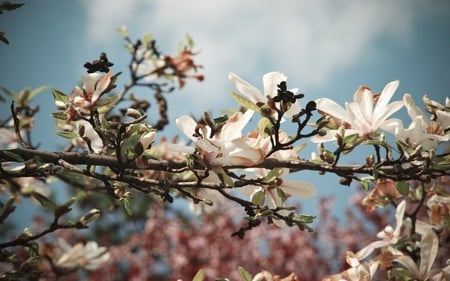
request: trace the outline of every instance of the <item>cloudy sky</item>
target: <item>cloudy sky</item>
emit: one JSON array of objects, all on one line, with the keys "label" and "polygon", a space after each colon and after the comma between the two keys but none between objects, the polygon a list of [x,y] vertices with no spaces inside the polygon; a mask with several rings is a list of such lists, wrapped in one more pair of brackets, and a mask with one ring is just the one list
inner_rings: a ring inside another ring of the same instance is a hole
[{"label": "cloudy sky", "polygon": [[[0,85],[16,92],[26,86],[35,87],[47,84],[68,94],[80,80],[84,62],[97,58],[103,50],[115,64],[114,71],[124,71],[128,60],[121,37],[114,29],[126,24],[132,37],[136,38],[150,32],[155,35],[161,49],[170,53],[176,50],[178,42],[188,33],[193,37],[200,52],[197,59],[204,67],[206,79],[203,83],[190,82],[185,90],[172,96],[169,105],[172,120],[182,114],[197,113],[210,109],[218,115],[221,109],[236,107],[228,93],[232,86],[227,79],[228,72],[233,72],[262,89],[261,78],[264,73],[275,70],[284,71],[289,78],[287,86],[299,88],[309,101],[324,96],[335,99],[341,103],[350,99],[359,85],[364,84],[379,92],[390,81],[400,78],[400,86],[394,99],[401,99],[403,93],[410,92],[419,102],[424,93],[441,100],[450,93],[450,4],[445,0],[416,1],[412,0],[376,0],[371,1],[301,0],[227,0],[219,1],[197,0],[163,0],[159,1],[133,0],[127,1],[107,0],[60,1],[56,0],[26,1],[23,8],[0,15],[0,30],[5,31],[11,45],[0,44]],[[42,104],[40,116],[45,122],[38,123],[36,139],[46,148],[55,144],[46,137],[54,133],[54,126],[48,115],[55,110],[49,90],[37,100]],[[126,75],[122,75],[118,84],[127,82]],[[320,189],[322,194],[327,194],[330,190]],[[177,128],[170,127],[172,134]],[[341,187],[339,193],[346,193]]]}]

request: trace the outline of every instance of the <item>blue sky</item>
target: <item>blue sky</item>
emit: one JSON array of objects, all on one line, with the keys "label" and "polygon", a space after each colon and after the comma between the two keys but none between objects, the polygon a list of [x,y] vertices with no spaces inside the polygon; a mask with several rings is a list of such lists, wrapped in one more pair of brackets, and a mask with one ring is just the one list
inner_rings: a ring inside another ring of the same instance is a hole
[{"label": "blue sky", "polygon": [[[261,77],[264,73],[276,70],[284,71],[289,78],[287,86],[299,88],[306,96],[306,101],[326,96],[341,103],[352,98],[354,92],[361,83],[378,92],[388,82],[399,78],[401,84],[393,100],[398,100],[408,91],[418,102],[425,93],[442,102],[450,89],[450,5],[447,0],[425,1],[404,0],[350,1],[320,0],[316,1],[290,0],[280,1],[258,0],[241,1],[237,0],[215,1],[202,0],[182,1],[171,0],[151,1],[86,0],[78,1],[43,0],[39,1],[23,1],[26,6],[0,16],[0,30],[5,31],[11,45],[0,44],[0,85],[16,92],[27,86],[36,87],[46,84],[67,93],[80,82],[84,62],[97,58],[103,50],[115,64],[114,71],[124,71],[128,60],[122,38],[114,29],[123,25],[128,26],[130,35],[135,38],[150,32],[155,35],[160,47],[170,53],[176,50],[178,42],[188,33],[193,37],[199,49],[198,61],[204,65],[206,80],[202,83],[190,82],[183,92],[175,94],[169,98],[170,116],[172,120],[181,115],[211,110],[218,115],[221,110],[237,106],[227,92],[233,88],[227,77],[228,72],[233,72],[262,89]],[[54,134],[54,127],[50,115],[55,109],[50,90],[38,97],[41,109],[34,139],[45,149],[52,149],[63,141]],[[349,204],[346,199],[355,190],[338,186],[335,177],[313,177],[321,195],[339,192],[339,207]],[[167,134],[177,134],[177,128],[171,125]],[[126,82],[126,74],[119,78],[119,85]],[[313,211],[314,200],[305,206]],[[2,116],[8,105],[2,104]],[[306,174],[299,174],[295,177],[304,178]]]}]

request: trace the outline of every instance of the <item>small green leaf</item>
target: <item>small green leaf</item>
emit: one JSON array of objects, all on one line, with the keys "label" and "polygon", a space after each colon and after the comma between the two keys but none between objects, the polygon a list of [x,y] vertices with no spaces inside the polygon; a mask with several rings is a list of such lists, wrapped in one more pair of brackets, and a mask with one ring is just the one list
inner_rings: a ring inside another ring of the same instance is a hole
[{"label": "small green leaf", "polygon": [[264,191],[261,190],[257,192],[252,196],[252,203],[255,205],[260,206],[264,205],[265,198],[265,194]]},{"label": "small green leaf", "polygon": [[192,280],[193,281],[203,281],[205,278],[204,270],[202,269],[200,269],[196,274]]},{"label": "small green leaf", "polygon": [[283,171],[282,168],[273,168],[264,179],[265,184],[266,183],[270,183],[272,182],[281,175],[282,171]]},{"label": "small green leaf", "polygon": [[277,188],[277,192],[278,196],[282,199],[282,202],[285,202],[287,199],[287,197],[285,193],[281,188]]},{"label": "small green leaf", "polygon": [[58,112],[52,113],[52,116],[56,119],[63,120],[67,120],[67,115],[66,113],[61,111],[62,112]]},{"label": "small green leaf", "polygon": [[364,180],[363,179],[360,183],[362,188],[363,188],[364,191],[369,191],[370,187],[370,181]]},{"label": "small green leaf", "polygon": [[66,104],[70,103],[69,102],[69,97],[67,96],[63,93],[62,92],[55,89],[53,89],[52,92],[53,96],[55,100],[55,102],[60,102]]},{"label": "small green leaf", "polygon": [[25,160],[20,156],[10,151],[5,150],[1,152],[6,155],[6,156],[15,160],[18,162],[24,162]]},{"label": "small green leaf", "polygon": [[60,136],[68,139],[72,139],[76,137],[78,137],[78,136],[75,132],[67,131],[59,131],[55,133]]},{"label": "small green leaf", "polygon": [[254,111],[260,113],[260,109],[255,103],[244,97],[232,91],[230,91],[231,96],[242,106],[246,108]]},{"label": "small green leaf", "polygon": [[397,183],[397,189],[401,195],[406,196],[408,196],[409,192],[409,184],[404,181],[402,181]]},{"label": "small green leaf", "polygon": [[128,37],[128,33],[127,28],[126,26],[122,26],[116,29],[116,31],[121,34],[121,35],[123,38],[127,38]]},{"label": "small green leaf", "polygon": [[124,200],[123,198],[123,201],[124,207],[128,215],[131,216],[133,213],[130,202],[129,200],[125,198]]},{"label": "small green leaf", "polygon": [[28,101],[32,100],[35,96],[47,90],[48,88],[48,86],[46,85],[42,85],[44,86],[41,86],[30,91],[29,95],[28,96]]},{"label": "small green leaf", "polygon": [[298,153],[302,150],[307,146],[307,143],[305,142],[303,143],[302,143],[298,145],[295,147],[294,146],[294,150],[297,154]]},{"label": "small green leaf", "polygon": [[243,281],[251,281],[253,277],[252,276],[246,269],[241,266],[239,266],[238,269],[241,277]]},{"label": "small green leaf", "polygon": [[35,199],[39,201],[39,202],[43,207],[48,209],[52,211],[55,211],[57,208],[58,207],[52,200],[45,196],[39,193],[32,191],[31,194]]},{"label": "small green leaf", "polygon": [[193,49],[193,48],[195,44],[195,43],[192,37],[187,33],[186,36],[186,41],[188,49]]},{"label": "small green leaf", "polygon": [[142,39],[144,47],[145,46],[146,46],[151,43],[151,42],[153,39],[153,35],[150,33],[148,33],[144,35]]}]

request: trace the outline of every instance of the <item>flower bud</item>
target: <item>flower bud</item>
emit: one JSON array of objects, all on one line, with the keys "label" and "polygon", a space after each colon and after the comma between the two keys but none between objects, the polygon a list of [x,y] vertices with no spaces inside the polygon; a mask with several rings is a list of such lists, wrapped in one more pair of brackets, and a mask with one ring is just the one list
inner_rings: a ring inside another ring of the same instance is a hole
[{"label": "flower bud", "polygon": [[89,223],[97,220],[100,216],[100,210],[96,209],[92,209],[92,210],[87,213],[87,214],[80,218],[80,222],[85,225]]}]

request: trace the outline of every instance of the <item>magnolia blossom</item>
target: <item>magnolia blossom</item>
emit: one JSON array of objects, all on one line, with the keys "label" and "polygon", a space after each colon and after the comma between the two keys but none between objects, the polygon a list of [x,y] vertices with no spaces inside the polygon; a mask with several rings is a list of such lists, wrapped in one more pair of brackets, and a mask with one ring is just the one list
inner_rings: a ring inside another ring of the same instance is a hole
[{"label": "magnolia blossom", "polygon": [[330,99],[326,98],[320,98],[316,100],[317,109],[324,115],[330,117],[333,128],[327,131],[325,135],[316,135],[311,140],[318,143],[336,140],[336,135],[340,134],[341,129],[345,129],[345,135],[350,135],[357,134],[364,138],[370,138],[378,129],[383,129],[389,117],[400,109],[404,105],[402,101],[398,101],[389,103],[399,84],[398,80],[386,84],[380,95],[374,95],[369,88],[362,86],[358,88],[354,95],[354,101],[345,103],[345,109]]},{"label": "magnolia blossom", "polygon": [[[380,264],[380,261],[366,261],[361,263],[356,259],[349,259],[347,256],[347,261],[351,267],[343,272],[326,277],[322,281],[369,281],[373,278]],[[349,255],[349,253],[346,254]]]},{"label": "magnolia blossom", "polygon": [[[195,143],[195,147],[205,162],[212,166],[233,165],[242,165],[249,166],[260,162],[265,158],[262,150],[252,147],[242,135],[242,130],[249,120],[252,113],[248,110],[246,113],[236,112],[225,122],[220,131],[211,136],[211,128],[198,123],[192,118],[188,116],[183,116],[177,119],[176,122],[181,131]],[[187,152],[192,152],[194,151],[184,150]]]},{"label": "magnolia blossom", "polygon": [[[74,120],[76,118],[76,114],[89,114],[93,105],[94,105],[103,93],[109,88],[111,81],[112,76],[112,72],[110,70],[107,74],[91,73],[85,74],[82,76],[82,80],[83,84],[82,88],[76,86],[73,90],[69,97],[71,107],[70,107],[65,111],[68,116],[68,121]],[[63,108],[66,106],[59,101],[57,101],[56,104],[59,108]]]},{"label": "magnolia blossom", "polygon": [[98,268],[101,264],[109,259],[110,255],[105,247],[98,247],[97,243],[93,241],[89,241],[84,246],[81,242],[72,247],[64,240],[59,238],[58,242],[58,246],[60,246],[55,249],[55,253],[57,256],[55,265],[59,267],[68,268],[72,269],[75,268],[83,268],[87,270],[94,270]]},{"label": "magnolia blossom", "polygon": [[384,230],[378,233],[377,236],[380,240],[371,243],[367,246],[355,254],[354,253],[354,258],[360,261],[364,259],[370,255],[375,249],[381,248],[388,247],[393,254],[402,253],[391,246],[396,244],[400,238],[401,232],[401,228],[403,224],[403,220],[406,206],[406,202],[402,201],[397,207],[395,216],[396,220],[396,225],[395,229],[389,225],[384,228]]},{"label": "magnolia blossom", "polygon": [[[242,94],[249,98],[253,102],[257,105],[260,106],[268,103],[268,99],[276,97],[278,93],[278,86],[281,82],[285,82],[287,80],[287,76],[280,72],[269,72],[264,75],[263,78],[264,93],[263,93],[253,86],[233,73],[228,74],[230,80],[238,90]],[[289,109],[285,112],[285,116],[290,118],[294,115],[300,112],[301,107],[298,101],[297,101],[291,105]],[[298,89],[292,89],[288,90],[295,95]]]},{"label": "magnolia blossom", "polygon": [[[291,195],[303,198],[308,198],[313,197],[316,193],[316,188],[310,183],[302,181],[298,181],[284,180],[282,177],[288,174],[289,172],[288,168],[283,168],[280,173],[278,177],[273,181],[273,186],[269,184],[269,186],[251,185],[241,188],[244,195],[250,196],[251,200],[258,191],[263,191],[267,197],[268,203],[269,208],[274,209],[283,205],[283,198],[281,198],[278,189],[282,190],[283,193],[287,196],[291,196]],[[252,169],[255,175],[261,178],[265,178],[269,174],[269,170],[261,168]]]},{"label": "magnolia blossom", "polygon": [[396,139],[405,143],[414,148],[420,144],[427,151],[435,149],[440,142],[446,141],[450,140],[450,136],[449,131],[445,132],[446,129],[450,127],[450,113],[440,110],[435,111],[436,116],[436,120],[430,120],[420,108],[416,104],[410,94],[405,94],[403,98],[408,114],[412,121],[408,128],[404,128],[401,120],[397,119],[392,119],[387,122],[385,127],[387,130],[395,135]]},{"label": "magnolia blossom", "polygon": [[[267,199],[267,204],[270,209],[275,209],[278,207],[283,207],[285,199],[279,193],[283,194],[287,197],[292,196],[303,198],[310,198],[316,195],[316,187],[310,183],[302,181],[296,181],[286,180],[281,178],[290,172],[287,168],[280,169],[280,174],[270,183],[266,185],[248,185],[242,188],[241,191],[244,195],[249,196],[253,202],[255,196],[262,191]],[[269,170],[261,168],[254,168],[256,169],[251,169],[255,175],[261,178],[267,177],[269,173]],[[275,220],[273,221],[277,226],[282,227],[286,226],[285,221]],[[280,215],[288,215],[290,211],[286,210],[281,210]]]},{"label": "magnolia blossom", "polygon": [[[226,201],[225,197],[221,195],[219,191],[212,189],[208,189],[204,188],[197,191],[194,191],[196,196],[203,200],[196,204],[191,201],[189,204],[189,209],[193,214],[198,215],[211,214],[219,210],[220,206],[224,204]],[[207,178],[203,179],[203,183],[214,183],[221,182],[216,173],[210,173]]]}]

